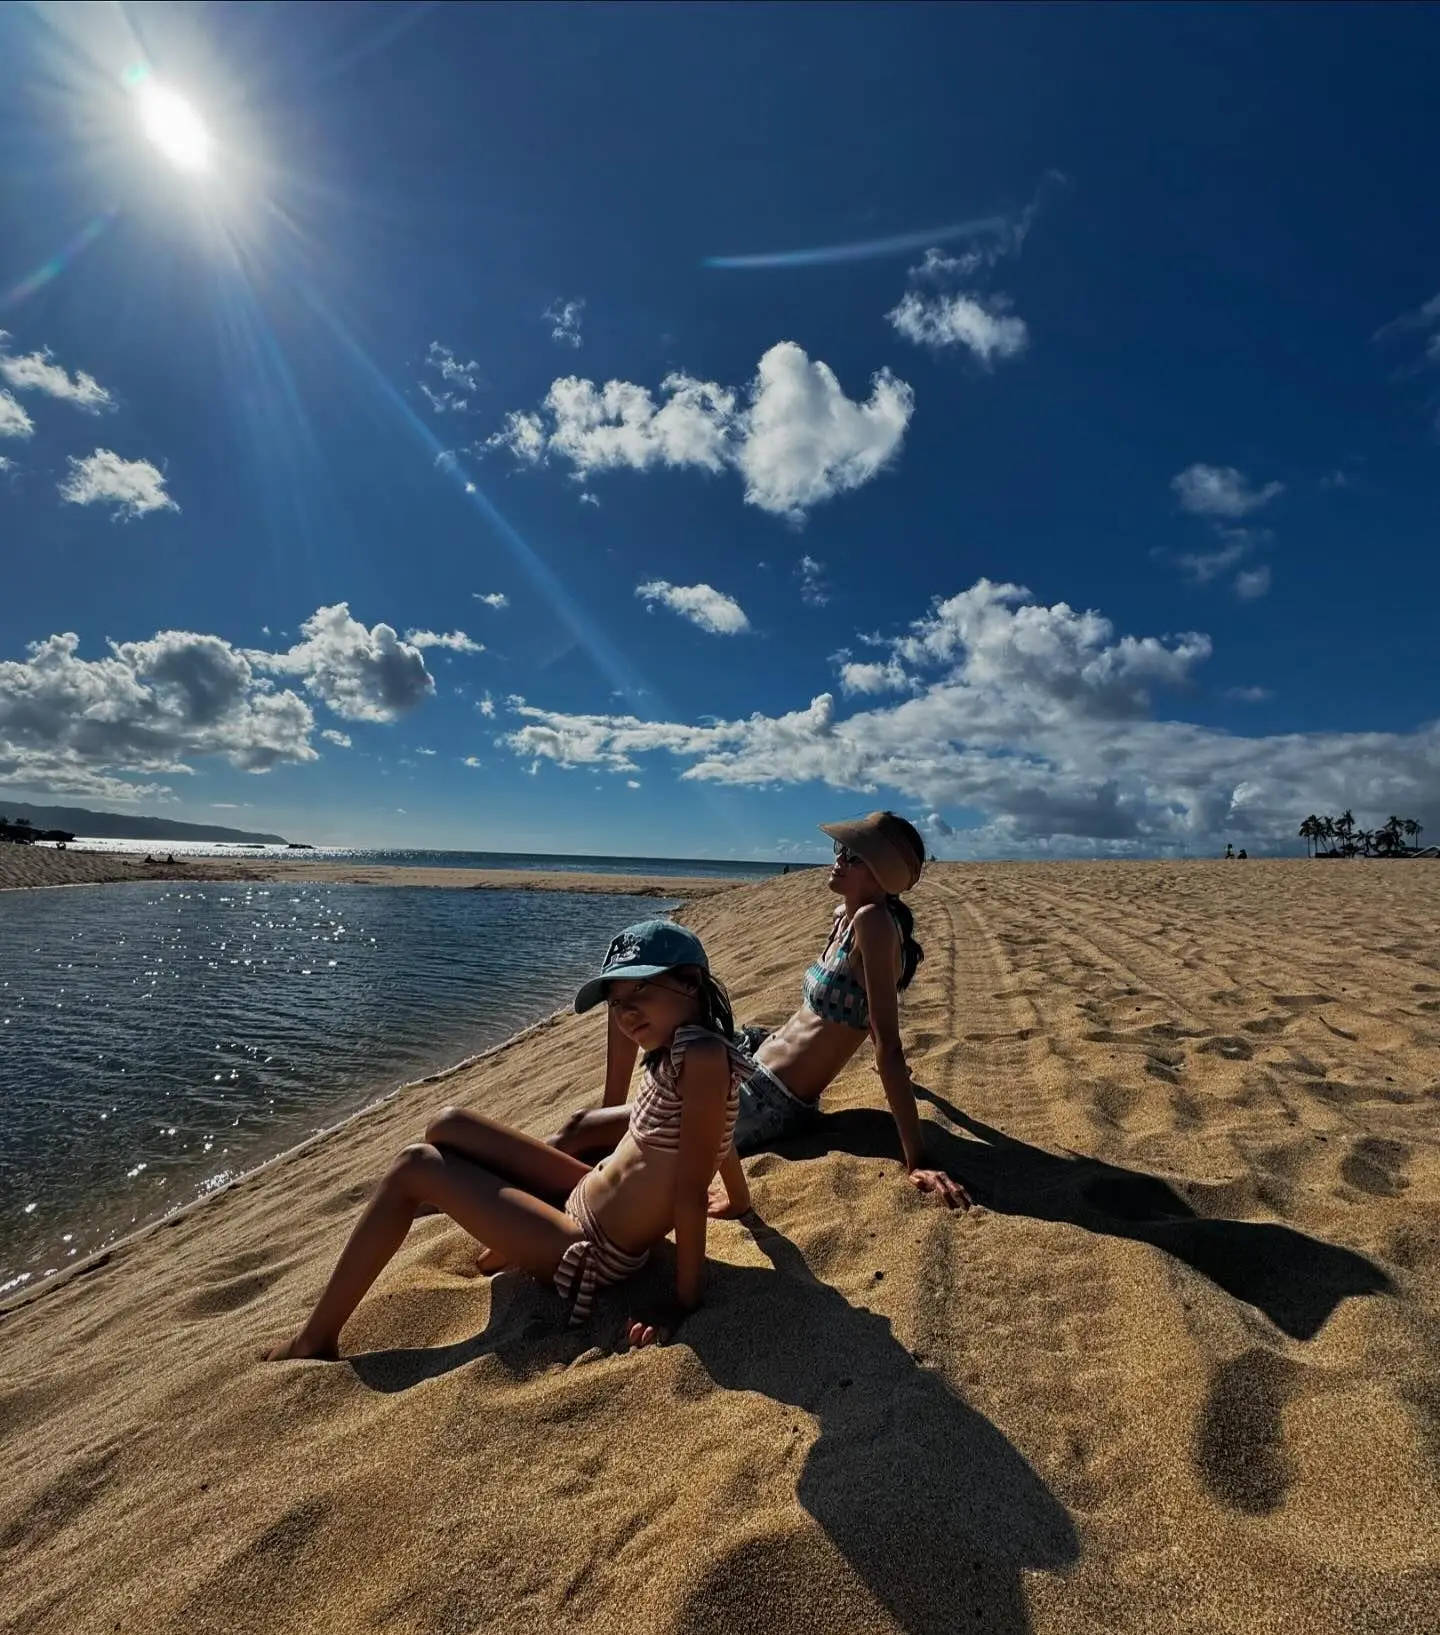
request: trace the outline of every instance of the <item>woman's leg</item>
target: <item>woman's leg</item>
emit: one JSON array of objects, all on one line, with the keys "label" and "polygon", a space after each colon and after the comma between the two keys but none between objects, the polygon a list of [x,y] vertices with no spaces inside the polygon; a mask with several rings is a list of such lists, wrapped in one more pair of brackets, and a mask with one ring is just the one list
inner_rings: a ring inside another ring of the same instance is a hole
[{"label": "woman's leg", "polygon": [[449,1216],[506,1260],[549,1281],[566,1249],[583,1236],[580,1226],[561,1210],[466,1159],[424,1142],[404,1149],[361,1216],[310,1318],[292,1339],[266,1353],[271,1360],[300,1357],[337,1357],[340,1330],[402,1243],[419,1208],[428,1203]]}]

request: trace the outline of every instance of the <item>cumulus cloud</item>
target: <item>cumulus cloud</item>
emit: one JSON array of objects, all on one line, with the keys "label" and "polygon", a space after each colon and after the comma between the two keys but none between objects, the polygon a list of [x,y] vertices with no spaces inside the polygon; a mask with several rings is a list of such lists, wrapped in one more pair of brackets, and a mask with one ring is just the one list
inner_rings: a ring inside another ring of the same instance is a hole
[{"label": "cumulus cloud", "polygon": [[663,580],[654,580],[637,585],[635,594],[653,608],[657,602],[709,633],[720,635],[736,635],[750,630],[749,620],[741,607],[734,599],[705,583],[689,586],[675,585]]},{"label": "cumulus cloud", "polygon": [[842,690],[847,694],[876,694],[908,688],[912,683],[912,679],[896,659],[892,658],[885,663],[842,661],[839,672]]},{"label": "cumulus cloud", "polygon": [[431,341],[426,356],[426,367],[437,374],[441,384],[433,387],[428,381],[420,381],[421,391],[437,413],[468,411],[472,399],[481,387],[479,367],[475,361],[461,362],[450,348],[437,341]]},{"label": "cumulus cloud", "polygon": [[352,740],[350,736],[336,729],[325,729],[319,734],[322,739],[338,747],[347,748],[352,747]]},{"label": "cumulus cloud", "polygon": [[493,718],[496,712],[496,708],[491,694],[487,691],[476,704],[476,708],[485,718]]},{"label": "cumulus cloud", "polygon": [[471,768],[477,768],[483,764],[478,757],[472,755],[463,758],[462,764]]},{"label": "cumulus cloud", "polygon": [[115,407],[111,395],[88,373],[78,370],[73,377],[55,361],[47,348],[23,355],[13,355],[4,349],[9,336],[0,330],[0,378],[17,391],[35,390],[93,413]]},{"label": "cumulus cloud", "polygon": [[1195,515],[1233,519],[1244,517],[1267,504],[1284,491],[1284,485],[1276,480],[1257,488],[1251,485],[1248,478],[1236,468],[1195,463],[1175,476],[1170,483],[1183,509]]},{"label": "cumulus cloud", "polygon": [[24,408],[10,392],[0,389],[0,437],[27,438],[33,435],[34,427],[33,421]]},{"label": "cumulus cloud", "polygon": [[283,653],[250,653],[246,656],[262,670],[298,677],[305,689],[343,718],[352,720],[391,721],[412,709],[434,693],[434,682],[426,668],[423,652],[412,643],[402,640],[391,626],[381,622],[369,628],[352,617],[346,602],[320,608],[300,626],[302,640]]},{"label": "cumulus cloud", "polygon": [[485,651],[484,645],[474,641],[465,632],[457,630],[449,633],[439,633],[424,629],[406,631],[405,640],[411,646],[421,650],[437,647],[465,653],[479,653]]},{"label": "cumulus cloud", "polygon": [[81,458],[68,455],[69,473],[57,487],[63,501],[75,504],[112,504],[115,516],[133,520],[155,511],[165,510],[178,511],[179,507],[165,491],[166,476],[147,460],[126,460],[109,450],[97,448],[92,454]]},{"label": "cumulus cloud", "polygon": [[1412,733],[1295,733],[1247,737],[1156,714],[1158,695],[1182,696],[1211,652],[1209,637],[1193,631],[1169,636],[1119,634],[1100,612],[1038,603],[1021,587],[984,581],[936,602],[890,643],[886,661],[903,669],[911,690],[905,698],[843,714],[828,692],[785,714],[703,722],[647,721],[633,714],[571,714],[511,701],[520,725],[497,740],[533,769],[549,765],[639,777],[647,757],[669,758],[686,780],[755,786],[819,782],[879,805],[882,797],[925,814],[968,809],[984,814],[980,828],[958,832],[948,850],[963,855],[1120,855],[1243,841],[1254,851],[1288,843],[1300,811],[1402,803],[1429,827],[1440,826],[1440,723]]},{"label": "cumulus cloud", "polygon": [[585,304],[583,297],[569,300],[558,300],[546,309],[543,316],[552,323],[551,337],[554,342],[577,349],[582,345],[581,320]]},{"label": "cumulus cloud", "polygon": [[849,400],[831,369],[791,341],[770,347],[743,393],[675,371],[662,381],[658,398],[642,385],[613,380],[602,385],[574,376],[555,380],[538,412],[512,412],[486,446],[507,449],[520,464],[538,465],[556,459],[568,464],[577,481],[611,469],[690,468],[715,474],[730,468],[743,478],[746,502],[799,523],[811,507],[873,479],[898,453],[914,407],[912,389],[884,368],[873,377],[866,401]]},{"label": "cumulus cloud", "polygon": [[579,496],[580,503],[599,508],[601,503],[597,496],[593,493],[588,491],[582,491]]},{"label": "cumulus cloud", "polygon": [[479,600],[493,609],[502,610],[509,606],[508,598],[504,593],[496,592],[489,593],[472,593],[475,599]]}]

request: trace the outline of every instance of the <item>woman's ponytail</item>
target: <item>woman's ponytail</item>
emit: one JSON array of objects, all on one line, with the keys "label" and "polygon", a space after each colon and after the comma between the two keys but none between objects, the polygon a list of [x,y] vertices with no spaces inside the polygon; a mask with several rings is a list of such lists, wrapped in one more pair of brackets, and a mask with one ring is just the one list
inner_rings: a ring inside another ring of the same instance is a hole
[{"label": "woman's ponytail", "polygon": [[914,918],[911,910],[899,895],[889,894],[887,900],[890,911],[894,917],[900,930],[902,939],[902,969],[897,988],[902,991],[909,986],[918,967],[924,958],[924,950],[914,937]]}]

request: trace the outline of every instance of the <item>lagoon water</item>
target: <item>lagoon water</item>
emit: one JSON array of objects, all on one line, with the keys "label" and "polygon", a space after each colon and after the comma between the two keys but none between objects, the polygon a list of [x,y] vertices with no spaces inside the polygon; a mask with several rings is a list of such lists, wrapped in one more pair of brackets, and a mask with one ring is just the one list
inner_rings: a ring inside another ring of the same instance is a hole
[{"label": "lagoon water", "polygon": [[[0,899],[0,1294],[12,1292],[208,1191],[411,1080],[493,1044],[566,1002],[621,926],[665,911],[656,899],[572,893],[470,892],[323,884],[139,882],[9,894]],[[603,1062],[575,1064],[599,1088]]]}]

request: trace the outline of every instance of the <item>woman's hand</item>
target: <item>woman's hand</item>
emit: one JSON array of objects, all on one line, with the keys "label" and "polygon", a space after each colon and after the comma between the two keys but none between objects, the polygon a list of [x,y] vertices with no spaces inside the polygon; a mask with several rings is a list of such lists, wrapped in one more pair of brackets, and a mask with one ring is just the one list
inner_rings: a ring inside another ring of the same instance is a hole
[{"label": "woman's hand", "polygon": [[939,1170],[914,1167],[908,1170],[908,1179],[920,1192],[937,1197],[947,1208],[969,1209],[973,1201],[964,1186],[946,1173]]}]

